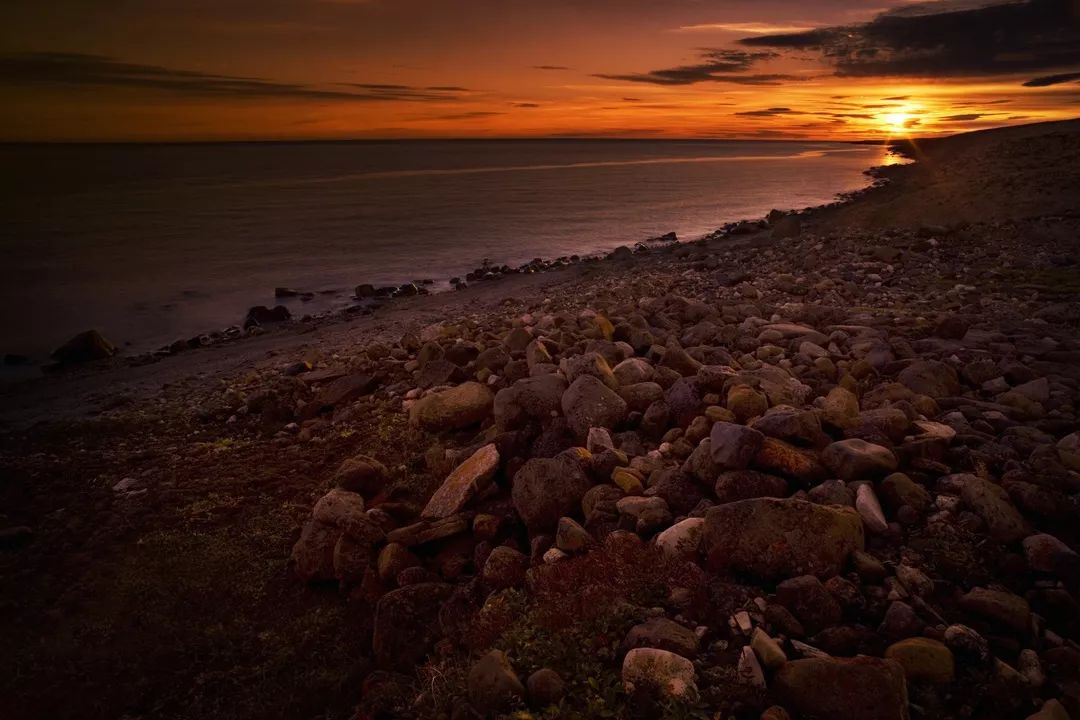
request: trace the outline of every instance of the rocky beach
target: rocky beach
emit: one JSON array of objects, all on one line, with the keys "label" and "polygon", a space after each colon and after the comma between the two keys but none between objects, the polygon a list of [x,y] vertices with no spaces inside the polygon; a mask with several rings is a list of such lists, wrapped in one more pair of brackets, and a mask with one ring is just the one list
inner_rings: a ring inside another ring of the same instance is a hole
[{"label": "rocky beach", "polygon": [[846,202],[801,212],[787,208],[722,229],[701,240],[628,246],[590,262],[541,262],[449,293],[411,296],[344,317],[266,323],[267,331],[134,364],[91,336],[83,345],[104,358],[0,390],[0,627],[0,695],[10,718],[729,718],[769,720],[955,718],[1080,719],[1080,126],[1070,120],[897,144],[915,162],[878,170],[882,182]]}]

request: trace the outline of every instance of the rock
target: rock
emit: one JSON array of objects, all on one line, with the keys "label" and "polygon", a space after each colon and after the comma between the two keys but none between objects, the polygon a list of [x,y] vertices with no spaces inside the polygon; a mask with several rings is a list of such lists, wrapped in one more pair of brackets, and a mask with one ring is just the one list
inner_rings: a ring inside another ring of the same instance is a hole
[{"label": "rock", "polygon": [[856,495],[855,507],[862,518],[866,529],[877,534],[882,534],[888,530],[888,525],[872,486],[867,483],[859,485]]},{"label": "rock", "polygon": [[909,716],[906,683],[902,667],[896,661],[861,656],[851,659],[827,658],[810,658],[786,662],[776,673],[773,683],[773,692],[784,707],[794,710],[800,717],[827,718],[857,718],[861,720],[907,720]]},{"label": "rock", "polygon": [[513,477],[511,495],[514,506],[522,520],[531,532],[550,532],[563,515],[573,515],[591,484],[580,465],[572,458],[563,455],[553,459],[539,458],[530,459]]},{"label": "rock", "polygon": [[359,494],[336,488],[328,492],[315,504],[312,515],[316,521],[332,525],[357,540],[371,544],[379,542],[384,538],[384,530],[366,514],[363,498]]},{"label": "rock", "polygon": [[583,375],[575,380],[563,394],[561,401],[561,407],[572,432],[584,442],[591,427],[614,428],[625,419],[627,411],[627,404],[619,395],[593,376]]},{"label": "rock", "polygon": [[895,643],[886,650],[885,657],[899,663],[903,668],[906,678],[911,681],[922,681],[940,684],[951,683],[955,677],[955,666],[952,652],[942,642],[924,637],[913,637]]},{"label": "rock", "polygon": [[249,309],[243,323],[244,329],[267,324],[285,322],[291,319],[291,313],[288,308],[282,305],[278,305],[271,309],[264,306],[255,306]]},{"label": "rock", "polygon": [[894,512],[903,506],[910,506],[920,513],[926,512],[931,506],[932,498],[929,492],[922,486],[916,483],[909,477],[902,473],[893,473],[885,478],[880,485],[881,495],[888,507]]},{"label": "rock", "polygon": [[1064,437],[1057,443],[1056,448],[1060,461],[1067,467],[1073,471],[1080,472],[1080,432],[1074,432]]},{"label": "rock", "polygon": [[823,419],[827,424],[840,429],[844,429],[854,426],[857,422],[860,408],[857,396],[848,389],[838,386],[830,390],[823,403]]},{"label": "rock", "polygon": [[666,557],[678,559],[689,559],[697,556],[705,520],[701,518],[687,518],[665,530],[655,537],[656,545]]},{"label": "rock", "polygon": [[766,684],[764,673],[753,650],[750,646],[745,646],[741,648],[739,660],[737,666],[737,678],[741,684],[764,689]]},{"label": "rock", "polygon": [[1023,598],[1008,592],[992,590],[977,587],[960,597],[958,604],[961,608],[987,619],[999,622],[1020,633],[1026,634],[1030,630],[1031,622],[1031,613],[1029,603]]},{"label": "rock", "polygon": [[611,473],[611,481],[628,495],[641,495],[644,491],[644,483],[640,472],[628,467],[618,467]]},{"label": "rock", "polygon": [[973,629],[965,625],[955,624],[947,627],[944,634],[944,642],[952,650],[976,659],[980,663],[986,663],[990,658],[989,646],[986,640]]},{"label": "rock", "polygon": [[698,647],[698,637],[694,632],[675,622],[663,617],[657,617],[635,626],[630,629],[623,642],[623,649],[627,650],[644,647],[665,650],[692,660],[697,655]]},{"label": "rock", "polygon": [[606,386],[616,391],[620,384],[603,355],[595,352],[590,352],[563,360],[562,367],[568,382],[572,384],[577,378],[587,375],[597,378]]},{"label": "rock", "polygon": [[442,604],[451,594],[453,585],[440,583],[417,583],[388,592],[379,599],[375,609],[372,649],[378,668],[411,673],[424,659],[438,636],[439,614]]},{"label": "rock", "polygon": [[374,557],[374,551],[371,543],[357,540],[343,533],[335,545],[333,558],[334,572],[335,577],[342,583],[346,585],[359,585],[362,580]]},{"label": "rock", "polygon": [[937,361],[918,360],[902,370],[896,378],[899,382],[916,394],[925,395],[934,398],[948,397],[958,394],[960,390],[960,384],[956,371],[950,366]]},{"label": "rock", "polygon": [[115,346],[96,330],[87,330],[76,335],[51,353],[50,357],[60,365],[68,365],[75,364],[112,357],[117,351]]},{"label": "rock", "polygon": [[470,670],[467,677],[467,689],[470,703],[475,710],[485,716],[492,716],[512,708],[517,702],[525,698],[525,689],[512,668],[506,654],[502,650],[492,650],[475,663]]},{"label": "rock", "polygon": [[654,368],[645,359],[633,357],[622,361],[615,366],[612,371],[620,386],[627,386],[651,382],[655,373]]},{"label": "rock", "polygon": [[777,706],[771,706],[762,712],[759,720],[792,720],[791,716],[783,707]]},{"label": "rock", "polygon": [[544,421],[560,411],[562,397],[567,388],[566,380],[560,375],[552,373],[520,379],[511,386],[500,390],[494,399],[494,411],[496,427],[504,431],[518,428],[522,423],[529,419]]},{"label": "rock", "polygon": [[716,480],[715,491],[718,503],[722,504],[749,499],[765,497],[785,498],[788,494],[788,486],[787,481],[779,477],[751,470],[740,470],[720,473]]},{"label": "rock", "polygon": [[690,660],[665,650],[650,648],[635,648],[627,653],[624,659],[622,669],[622,679],[627,693],[643,692],[657,695],[662,698],[685,699],[695,698],[697,694],[694,665]]},{"label": "rock", "polygon": [[1027,523],[1011,503],[1005,490],[999,486],[974,475],[961,474],[949,476],[943,480],[961,484],[961,496],[965,504],[985,521],[992,536],[1000,542],[1009,543],[1021,540],[1031,532]]},{"label": "rock", "polygon": [[376,562],[376,569],[381,580],[385,583],[392,583],[402,571],[412,567],[420,566],[420,560],[403,545],[396,543],[389,543],[382,548],[378,555]]},{"label": "rock", "polygon": [[1070,720],[1069,714],[1062,703],[1055,699],[1050,699],[1045,702],[1039,711],[1028,716],[1025,720]]},{"label": "rock", "polygon": [[565,695],[565,683],[557,672],[548,668],[541,668],[530,675],[526,683],[529,699],[533,707],[542,708],[558,704]]},{"label": "rock", "polygon": [[594,543],[592,535],[576,521],[568,517],[563,517],[559,519],[555,537],[555,547],[567,553],[576,553],[584,550]]},{"label": "rock", "polygon": [[765,579],[776,579],[808,574],[826,578],[839,573],[851,552],[864,546],[863,526],[860,516],[852,509],[822,506],[796,499],[761,498],[736,502],[711,508],[706,512],[701,549],[713,571],[728,570],[746,572]]},{"label": "rock", "polygon": [[765,396],[747,385],[740,384],[732,386],[727,395],[726,406],[735,416],[740,423],[744,423],[754,417],[764,414],[768,408],[768,402]]},{"label": "rock", "polygon": [[919,634],[925,629],[925,624],[908,604],[897,600],[889,605],[884,618],[878,629],[879,633],[893,639],[901,639],[911,637]]},{"label": "rock", "polygon": [[787,661],[787,657],[780,645],[761,628],[755,628],[751,637],[751,647],[765,667],[773,672]]},{"label": "rock", "polygon": [[495,445],[489,443],[478,450],[452,472],[432,496],[420,515],[424,518],[443,518],[461,512],[470,501],[489,487],[494,476],[499,467],[500,457]]},{"label": "rock", "polygon": [[342,489],[357,493],[369,498],[381,493],[386,485],[388,472],[385,466],[377,460],[367,455],[359,454],[343,461],[333,476],[334,483]]},{"label": "rock", "polygon": [[386,536],[387,541],[391,543],[398,543],[406,547],[413,547],[436,541],[462,533],[469,529],[469,523],[466,517],[459,514],[435,520],[425,520],[390,531]]},{"label": "rock", "polygon": [[529,560],[525,554],[509,546],[503,545],[493,549],[483,567],[482,578],[486,587],[492,592],[520,586],[524,582]]},{"label": "rock", "polygon": [[740,470],[748,467],[761,448],[764,437],[762,433],[757,430],[733,423],[723,422],[715,422],[712,427],[710,435],[710,449],[713,462],[718,470]]},{"label": "rock", "polygon": [[326,410],[345,405],[374,390],[377,385],[377,380],[371,375],[360,373],[355,373],[342,376],[321,387],[315,395],[311,403],[312,408],[317,414]]},{"label": "rock", "polygon": [[842,610],[840,606],[818,578],[812,575],[804,575],[783,581],[777,585],[777,601],[791,611],[809,633],[813,634],[841,622]]},{"label": "rock", "polygon": [[1069,565],[1076,567],[1080,561],[1075,552],[1057,538],[1047,534],[1030,535],[1024,539],[1023,546],[1028,566],[1034,571],[1048,573],[1059,573]]},{"label": "rock", "polygon": [[480,423],[491,414],[494,398],[492,391],[484,385],[476,382],[467,382],[459,386],[423,397],[410,408],[409,423],[431,432],[438,432],[461,429]]},{"label": "rock", "polygon": [[335,526],[315,520],[309,520],[304,525],[299,539],[292,549],[290,561],[298,578],[306,582],[335,579],[334,566],[334,552],[337,540],[341,533]]},{"label": "rock", "polygon": [[754,460],[754,464],[760,469],[787,477],[808,485],[824,479],[828,476],[828,470],[813,451],[803,449],[777,439],[765,437],[762,446]]},{"label": "rock", "polygon": [[640,535],[647,536],[671,524],[672,516],[666,502],[661,497],[654,496],[650,497],[627,497],[620,500],[615,505],[620,515],[630,519],[633,523],[633,530]]},{"label": "rock", "polygon": [[785,405],[773,406],[763,415],[752,421],[752,428],[759,431],[765,435],[798,445],[807,446],[817,446],[825,437],[823,433],[819,416],[816,412],[809,410],[801,410]]},{"label": "rock", "polygon": [[848,481],[887,474],[897,469],[897,459],[890,449],[856,438],[852,438],[831,443],[822,451],[822,459],[829,468],[841,478]]}]

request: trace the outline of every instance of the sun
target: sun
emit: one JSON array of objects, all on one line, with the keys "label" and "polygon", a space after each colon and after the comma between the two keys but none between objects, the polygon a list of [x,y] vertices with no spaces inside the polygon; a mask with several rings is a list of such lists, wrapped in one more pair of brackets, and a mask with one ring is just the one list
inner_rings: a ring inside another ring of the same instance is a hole
[{"label": "sun", "polygon": [[908,131],[909,127],[909,122],[912,118],[911,113],[902,111],[879,115],[885,129],[892,134],[900,134]]}]

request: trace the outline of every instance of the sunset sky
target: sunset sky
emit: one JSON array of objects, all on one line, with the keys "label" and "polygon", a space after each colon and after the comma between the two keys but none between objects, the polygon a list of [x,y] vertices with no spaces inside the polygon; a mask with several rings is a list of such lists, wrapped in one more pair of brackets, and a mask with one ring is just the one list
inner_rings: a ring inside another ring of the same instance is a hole
[{"label": "sunset sky", "polygon": [[903,2],[896,0],[269,0],[6,0],[0,30],[0,84],[5,111],[0,118],[0,140],[172,140],[318,138],[520,137],[872,138],[904,133],[927,135],[1080,116],[1080,0]]}]

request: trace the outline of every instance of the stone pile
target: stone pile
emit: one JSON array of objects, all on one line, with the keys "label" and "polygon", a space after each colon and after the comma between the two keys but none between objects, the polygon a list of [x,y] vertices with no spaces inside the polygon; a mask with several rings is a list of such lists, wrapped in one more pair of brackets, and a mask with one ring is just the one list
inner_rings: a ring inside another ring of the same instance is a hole
[{"label": "stone pile", "polygon": [[[305,581],[333,580],[374,608],[372,687],[453,646],[451,627],[519,590],[527,595],[559,567],[620,545],[690,569],[701,587],[675,587],[650,619],[629,629],[615,657],[627,695],[761,718],[1080,717],[1078,504],[1080,493],[1080,348],[1068,302],[998,282],[989,273],[975,286],[942,278],[971,278],[979,255],[970,231],[922,230],[879,237],[806,235],[790,224],[765,252],[679,244],[630,259],[641,271],[593,278],[578,294],[519,314],[432,326],[368,353],[371,382],[362,387],[399,404],[426,453],[433,491],[409,504],[387,492],[390,472],[370,456],[353,457],[336,472],[333,489],[319,499],[293,551],[294,570]],[[543,668],[527,677],[511,655],[496,650],[474,657],[466,681],[470,707],[481,715],[552,704],[574,688],[573,667]],[[333,421],[355,397],[312,400],[328,383],[304,382],[286,404],[311,408],[304,431]],[[1038,252],[1003,243],[994,270],[1003,278],[1009,262],[1040,263]],[[706,611],[685,600],[703,587],[715,598]],[[728,587],[733,606],[719,617],[716,588]],[[984,237],[1007,229],[981,228]]]}]

